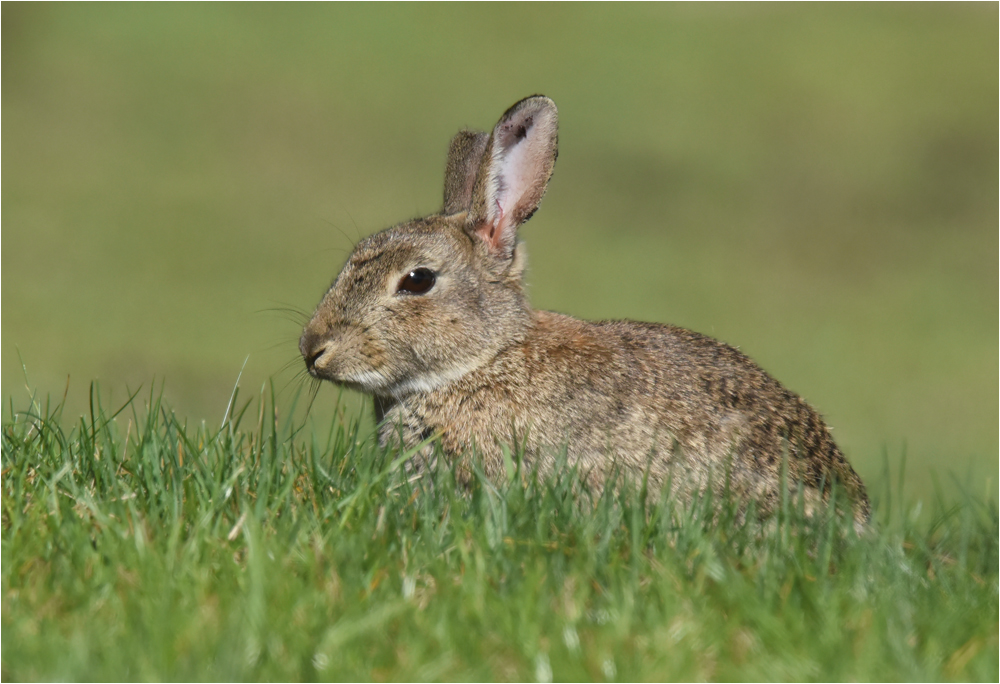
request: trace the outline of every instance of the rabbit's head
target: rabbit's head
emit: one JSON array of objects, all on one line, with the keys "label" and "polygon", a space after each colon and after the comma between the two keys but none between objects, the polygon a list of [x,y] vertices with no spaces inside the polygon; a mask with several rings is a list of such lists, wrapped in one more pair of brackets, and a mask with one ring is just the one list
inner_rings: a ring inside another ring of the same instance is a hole
[{"label": "rabbit's head", "polygon": [[462,130],[451,142],[446,170],[443,212],[400,224],[364,239],[358,244],[303,331],[299,347],[311,375],[380,396],[400,396],[416,391],[431,391],[490,361],[501,349],[524,339],[531,322],[531,310],[522,289],[523,253],[517,246],[517,230],[537,209],[552,172],[557,153],[557,109],[552,101],[540,95],[520,100],[505,113],[490,134]]}]

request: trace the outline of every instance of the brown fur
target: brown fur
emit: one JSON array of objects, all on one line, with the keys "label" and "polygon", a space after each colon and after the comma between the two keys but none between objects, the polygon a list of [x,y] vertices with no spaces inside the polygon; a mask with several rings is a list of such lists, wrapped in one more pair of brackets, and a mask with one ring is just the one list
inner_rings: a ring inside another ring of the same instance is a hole
[{"label": "brown fur", "polygon": [[[732,492],[768,512],[780,502],[783,461],[792,491],[800,488],[810,511],[825,498],[834,480],[849,495],[859,526],[870,516],[864,485],[838,449],[818,413],[732,346],[675,326],[625,321],[587,322],[531,308],[521,286],[525,258],[515,233],[539,205],[557,154],[556,109],[550,99],[534,95],[508,109],[490,136],[464,130],[453,139],[446,171],[443,213],[397,225],[360,242],[303,332],[300,347],[310,374],[373,394],[383,443],[411,448],[435,434],[449,459],[476,458],[489,477],[504,479],[503,445],[523,445],[526,460],[543,475],[550,474],[562,452],[599,489],[616,467],[641,478],[646,472],[655,490],[670,481],[674,495],[686,500],[703,489]],[[398,290],[402,278],[419,267],[436,273],[435,285],[424,295]],[[428,446],[413,459],[417,471],[434,451]]]}]

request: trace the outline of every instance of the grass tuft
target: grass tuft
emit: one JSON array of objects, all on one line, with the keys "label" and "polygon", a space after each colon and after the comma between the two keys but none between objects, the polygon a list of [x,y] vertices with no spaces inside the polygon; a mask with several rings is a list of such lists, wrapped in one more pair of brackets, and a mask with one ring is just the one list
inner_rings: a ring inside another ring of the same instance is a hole
[{"label": "grass tuft", "polygon": [[998,670],[998,513],[996,500],[935,501],[930,517],[906,507],[898,491],[876,503],[876,528],[858,537],[849,519],[836,514],[807,519],[792,498],[773,519],[761,522],[708,495],[683,508],[666,499],[648,506],[644,488],[609,487],[599,496],[588,495],[571,469],[555,479],[539,480],[512,454],[506,486],[496,487],[477,472],[468,491],[457,485],[454,469],[439,466],[428,479],[409,483],[401,467],[406,455],[382,451],[354,420],[336,420],[322,428],[294,421],[294,406],[279,412],[271,395],[242,403],[236,395],[221,427],[188,426],[151,392],[141,408],[135,395],[114,412],[105,409],[94,386],[89,413],[67,430],[60,407],[33,402],[26,412],[10,410],[2,429],[2,677],[6,680],[324,680],[666,680],[670,679],[997,680]]}]

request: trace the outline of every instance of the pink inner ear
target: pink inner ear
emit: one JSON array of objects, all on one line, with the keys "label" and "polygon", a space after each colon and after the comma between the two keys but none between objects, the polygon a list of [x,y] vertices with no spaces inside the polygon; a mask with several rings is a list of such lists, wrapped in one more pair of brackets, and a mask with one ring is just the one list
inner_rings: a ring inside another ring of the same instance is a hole
[{"label": "pink inner ear", "polygon": [[489,245],[492,250],[496,250],[500,248],[500,241],[502,233],[505,214],[504,208],[501,204],[499,199],[497,199],[495,212],[490,212],[486,221],[479,226],[476,230],[477,235]]},{"label": "pink inner ear", "polygon": [[498,221],[502,221],[504,215],[509,215],[513,213],[516,206],[529,191],[532,183],[540,175],[537,166],[537,159],[532,158],[530,147],[533,140],[525,135],[508,149],[501,162],[501,188],[497,198],[497,206],[500,215]]},{"label": "pink inner ear", "polygon": [[505,230],[515,230],[517,226],[509,225],[510,217],[514,215],[518,205],[531,190],[531,183],[538,174],[531,152],[528,137],[519,138],[499,161],[496,177],[493,181],[497,188],[492,210],[487,212],[486,222],[476,231],[494,251],[500,248]]}]

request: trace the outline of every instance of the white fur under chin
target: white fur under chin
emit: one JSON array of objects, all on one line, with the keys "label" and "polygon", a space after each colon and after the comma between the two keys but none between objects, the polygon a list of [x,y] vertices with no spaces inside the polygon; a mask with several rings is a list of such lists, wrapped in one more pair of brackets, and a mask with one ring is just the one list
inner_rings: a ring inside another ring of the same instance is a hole
[{"label": "white fur under chin", "polygon": [[406,379],[395,384],[383,391],[397,397],[403,396],[414,393],[428,393],[441,388],[459,379],[482,364],[476,363],[471,363],[467,365],[452,368],[436,373],[427,373]]},{"label": "white fur under chin", "polygon": [[379,373],[375,371],[359,371],[351,375],[343,378],[342,382],[349,384],[355,385],[363,391],[370,394],[379,393],[386,385],[386,379]]},{"label": "white fur under chin", "polygon": [[468,373],[482,366],[488,359],[477,359],[468,363],[437,372],[426,372],[395,382],[390,382],[381,372],[374,370],[360,370],[338,379],[337,382],[352,385],[365,393],[382,396],[391,396],[399,399],[407,395],[415,393],[427,393],[441,388],[459,379]]}]

